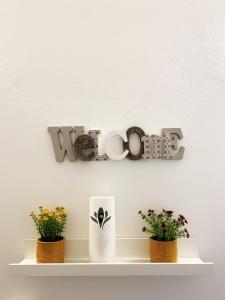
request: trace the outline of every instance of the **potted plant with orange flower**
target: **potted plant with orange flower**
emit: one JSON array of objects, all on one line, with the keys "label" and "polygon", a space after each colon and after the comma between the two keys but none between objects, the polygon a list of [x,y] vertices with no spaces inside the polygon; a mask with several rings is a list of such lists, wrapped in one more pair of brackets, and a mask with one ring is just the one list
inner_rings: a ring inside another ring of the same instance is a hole
[{"label": "potted plant with orange flower", "polygon": [[173,211],[163,209],[158,215],[153,209],[149,209],[147,214],[142,213],[142,211],[139,211],[140,216],[147,222],[147,227],[143,227],[142,231],[147,232],[150,236],[150,262],[177,262],[177,239],[183,237],[189,238],[191,236],[185,226],[188,223],[185,217],[180,214],[178,218],[173,218]]},{"label": "potted plant with orange flower", "polygon": [[64,263],[64,256],[65,240],[62,235],[64,230],[67,219],[67,214],[63,206],[57,207],[53,210],[49,210],[40,206],[38,215],[32,211],[30,215],[32,218],[35,224],[40,237],[37,241],[36,254],[36,259],[38,263]]}]

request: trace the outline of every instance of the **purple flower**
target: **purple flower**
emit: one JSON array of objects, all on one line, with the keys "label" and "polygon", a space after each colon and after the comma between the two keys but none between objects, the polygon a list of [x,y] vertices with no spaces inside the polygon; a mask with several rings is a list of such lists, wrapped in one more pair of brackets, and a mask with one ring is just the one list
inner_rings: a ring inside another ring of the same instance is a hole
[{"label": "purple flower", "polygon": [[162,222],[162,228],[165,229],[166,227],[166,226],[165,222]]},{"label": "purple flower", "polygon": [[169,210],[167,211],[166,212],[166,213],[168,217],[172,217],[173,213],[173,211]]}]

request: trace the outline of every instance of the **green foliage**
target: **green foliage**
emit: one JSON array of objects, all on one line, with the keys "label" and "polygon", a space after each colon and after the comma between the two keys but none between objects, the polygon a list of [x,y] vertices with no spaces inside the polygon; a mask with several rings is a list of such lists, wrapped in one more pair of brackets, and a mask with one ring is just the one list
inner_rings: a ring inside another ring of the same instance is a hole
[{"label": "green foliage", "polygon": [[138,211],[143,220],[145,220],[147,224],[147,227],[143,227],[142,231],[147,232],[148,232],[151,238],[160,241],[172,241],[178,239],[176,238],[185,237],[189,239],[190,235],[188,231],[184,226],[188,223],[186,219],[183,215],[179,215],[178,219],[173,218],[173,211],[163,209],[158,215],[154,210],[150,209],[149,209],[147,214],[142,213],[142,211]]},{"label": "green foliage", "polygon": [[40,235],[40,240],[44,242],[52,242],[57,241],[62,239],[62,234],[64,230],[67,218],[67,214],[64,209],[64,207],[56,207],[55,210],[50,211],[46,208],[43,208],[41,205],[39,208],[39,213],[38,215],[33,212],[31,212],[30,216],[31,216],[36,226],[37,230]]}]

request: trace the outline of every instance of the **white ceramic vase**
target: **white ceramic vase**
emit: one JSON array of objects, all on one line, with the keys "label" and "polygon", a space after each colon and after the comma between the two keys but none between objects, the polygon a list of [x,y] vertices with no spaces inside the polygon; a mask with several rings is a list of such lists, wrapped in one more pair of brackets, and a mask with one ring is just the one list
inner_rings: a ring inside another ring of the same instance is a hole
[{"label": "white ceramic vase", "polygon": [[89,256],[90,262],[111,262],[114,260],[115,252],[115,202],[114,197],[90,197],[89,216]]}]

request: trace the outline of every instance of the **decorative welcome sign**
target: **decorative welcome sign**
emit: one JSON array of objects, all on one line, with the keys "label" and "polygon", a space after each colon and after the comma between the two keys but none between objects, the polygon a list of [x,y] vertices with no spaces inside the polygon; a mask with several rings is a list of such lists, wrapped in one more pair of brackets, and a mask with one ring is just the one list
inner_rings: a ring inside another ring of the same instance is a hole
[{"label": "decorative welcome sign", "polygon": [[[163,128],[160,136],[155,134],[151,135],[146,134],[142,128],[138,127],[131,127],[126,131],[113,131],[108,134],[104,142],[105,153],[103,155],[99,155],[98,146],[98,138],[101,132],[100,130],[89,130],[87,134],[84,134],[84,126],[78,126],[74,127],[68,126],[62,127],[48,127],[48,132],[50,133],[54,150],[55,156],[57,162],[62,162],[67,154],[69,161],[74,161],[78,159],[85,161],[119,160],[126,158],[130,160],[138,160],[142,159],[146,160],[150,159],[175,160],[179,160],[183,158],[185,147],[178,147],[178,140],[183,138],[182,132],[180,128]],[[112,140],[114,136],[120,136],[122,140],[123,152],[119,154],[114,152],[112,149]],[[139,149],[138,153],[132,153],[130,145],[130,139],[133,134],[138,135],[139,145]]]}]

